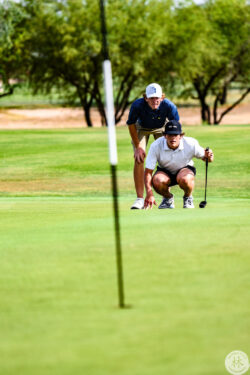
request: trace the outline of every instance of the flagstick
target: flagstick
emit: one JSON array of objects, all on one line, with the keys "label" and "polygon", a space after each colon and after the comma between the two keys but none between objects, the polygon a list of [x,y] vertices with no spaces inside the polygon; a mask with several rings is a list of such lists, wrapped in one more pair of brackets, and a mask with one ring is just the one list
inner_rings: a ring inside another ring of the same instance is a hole
[{"label": "flagstick", "polygon": [[112,74],[111,63],[109,57],[107,42],[107,35],[105,17],[105,11],[104,7],[103,0],[100,0],[101,22],[102,27],[103,47],[104,60],[103,64],[104,82],[104,87],[106,103],[106,113],[108,128],[109,151],[109,155],[111,170],[112,182],[113,200],[113,204],[115,224],[116,251],[117,269],[118,292],[119,302],[119,308],[125,308],[124,298],[123,275],[122,260],[122,256],[120,235],[119,214],[118,199],[117,176],[116,170],[117,162],[117,148],[115,127],[114,114],[113,87],[112,89]]}]

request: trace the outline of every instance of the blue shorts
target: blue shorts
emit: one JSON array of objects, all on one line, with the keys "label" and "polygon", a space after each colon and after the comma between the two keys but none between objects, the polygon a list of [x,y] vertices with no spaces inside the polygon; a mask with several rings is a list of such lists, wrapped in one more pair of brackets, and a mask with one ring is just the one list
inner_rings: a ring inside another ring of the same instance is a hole
[{"label": "blue shorts", "polygon": [[170,178],[171,182],[169,186],[173,186],[178,184],[176,180],[176,177],[181,170],[185,168],[187,168],[191,170],[194,174],[195,176],[196,174],[196,168],[192,166],[188,165],[180,169],[174,174],[173,174],[168,170],[164,168],[161,168],[157,166],[157,169],[154,175],[158,173],[156,172],[164,172]]}]

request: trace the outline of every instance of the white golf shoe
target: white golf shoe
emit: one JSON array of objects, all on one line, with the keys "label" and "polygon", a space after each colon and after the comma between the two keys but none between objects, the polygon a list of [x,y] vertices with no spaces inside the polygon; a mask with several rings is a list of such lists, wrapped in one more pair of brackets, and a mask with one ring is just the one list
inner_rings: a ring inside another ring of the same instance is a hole
[{"label": "white golf shoe", "polygon": [[144,198],[137,198],[131,207],[131,209],[144,209]]},{"label": "white golf shoe", "polygon": [[194,208],[193,199],[193,197],[192,196],[186,197],[184,195],[183,200],[183,208]]}]

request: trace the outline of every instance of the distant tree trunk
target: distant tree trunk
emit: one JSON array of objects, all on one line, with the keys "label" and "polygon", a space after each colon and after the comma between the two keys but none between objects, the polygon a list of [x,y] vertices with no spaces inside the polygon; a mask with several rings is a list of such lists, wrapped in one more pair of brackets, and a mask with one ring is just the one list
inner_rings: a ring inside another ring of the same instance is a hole
[{"label": "distant tree trunk", "polygon": [[222,105],[226,104],[227,98],[228,86],[225,84],[223,87],[222,92],[220,96],[220,104]]},{"label": "distant tree trunk", "polygon": [[82,92],[81,86],[80,88],[78,85],[77,90],[81,105],[84,111],[84,116],[88,127],[93,127],[92,121],[91,119],[90,112],[93,100],[93,96],[91,94],[89,100],[88,98],[84,88],[83,90],[84,94]]},{"label": "distant tree trunk", "polygon": [[5,92],[0,94],[0,98],[7,96],[12,95],[14,91],[13,87],[9,87],[9,90]]},{"label": "distant tree trunk", "polygon": [[222,113],[219,119],[218,118],[218,106],[219,102],[222,105],[226,104],[227,94],[229,88],[231,83],[234,82],[237,77],[237,72],[232,75],[228,77],[227,78],[224,82],[223,86],[218,88],[217,93],[217,95],[215,91],[215,98],[213,108],[213,124],[218,125],[221,121],[225,114],[229,112],[231,110],[243,100],[248,93],[248,91],[245,92],[234,104],[229,107],[223,112]]},{"label": "distant tree trunk", "polygon": [[91,107],[90,105],[86,105],[82,108],[84,108],[84,114],[86,122],[88,127],[93,127],[92,120],[91,122],[90,111]]},{"label": "distant tree trunk", "polygon": [[209,106],[206,102],[207,91],[207,87],[206,87],[202,89],[202,83],[200,79],[198,78],[196,79],[195,79],[193,83],[196,91],[197,91],[198,97],[197,99],[199,100],[201,107],[201,114],[202,122],[211,125],[211,121],[210,110]]},{"label": "distant tree trunk", "polygon": [[95,94],[95,99],[97,107],[99,113],[101,118],[101,122],[102,126],[107,126],[107,121],[105,109],[104,104],[100,96],[98,95],[100,94]]},{"label": "distant tree trunk", "polygon": [[100,80],[102,70],[99,63],[98,59],[93,59],[93,65],[95,68],[94,75],[93,73],[92,79],[94,82],[92,92],[93,99],[95,100],[97,108],[98,111],[101,119],[101,125],[103,126],[107,126],[107,120],[106,116],[104,98],[102,94],[101,93],[100,86],[100,82],[102,82],[101,78]]},{"label": "distant tree trunk", "polygon": [[[201,106],[201,115],[202,121],[210,125],[211,125],[211,121],[210,108],[208,104],[206,102],[206,98],[209,92],[212,88],[215,81],[221,74],[224,70],[224,66],[222,66],[216,71],[210,77],[207,82],[206,82],[202,76],[197,76],[193,81],[193,83],[194,87],[198,94],[198,98],[200,102]],[[226,95],[226,92],[223,94]],[[217,107],[217,102],[216,105]]]},{"label": "distant tree trunk", "polygon": [[[121,119],[125,111],[131,103],[129,99],[130,94],[136,80],[136,76],[129,71],[125,76],[120,85],[114,102],[115,110],[115,124],[117,124]],[[100,90],[99,85],[97,80],[96,80],[93,91],[93,95],[100,115],[102,124],[103,126],[107,125],[107,121],[103,99]]]},{"label": "distant tree trunk", "polygon": [[0,98],[2,98],[6,96],[12,95],[14,93],[14,89],[18,86],[18,83],[11,84],[10,85],[9,80],[6,75],[1,69],[0,71],[0,79],[2,82],[3,91],[0,95]]},{"label": "distant tree trunk", "polygon": [[245,92],[241,95],[241,97],[230,106],[224,110],[221,114],[219,118],[217,118],[217,109],[218,99],[219,101],[218,96],[216,98],[214,104],[214,124],[218,125],[222,120],[223,117],[230,111],[234,108],[241,102],[243,101],[245,97],[249,94],[250,90],[250,88],[247,88]]},{"label": "distant tree trunk", "polygon": [[218,103],[220,99],[220,97],[221,96],[217,95],[214,102],[213,111],[213,122],[214,124],[218,124],[217,115]]},{"label": "distant tree trunk", "polygon": [[226,103],[228,87],[231,81],[230,80],[225,82],[222,88],[221,87],[216,95],[216,92],[214,93],[215,97],[213,108],[213,124],[218,124],[218,118],[217,120],[218,110],[218,104],[224,105]]},{"label": "distant tree trunk", "polygon": [[210,125],[211,125],[210,106],[209,108],[209,105],[205,102],[205,98],[203,98],[200,100],[201,106],[201,112],[202,122],[206,123]]},{"label": "distant tree trunk", "polygon": [[95,93],[95,101],[96,99],[97,108],[101,118],[101,122],[102,126],[107,126],[107,120],[106,116],[105,107],[99,91]]},{"label": "distant tree trunk", "polygon": [[136,81],[136,76],[130,71],[128,71],[124,78],[121,82],[115,101],[115,122],[116,124],[121,121],[121,119],[125,111],[131,103],[129,100],[129,97],[132,89]]}]

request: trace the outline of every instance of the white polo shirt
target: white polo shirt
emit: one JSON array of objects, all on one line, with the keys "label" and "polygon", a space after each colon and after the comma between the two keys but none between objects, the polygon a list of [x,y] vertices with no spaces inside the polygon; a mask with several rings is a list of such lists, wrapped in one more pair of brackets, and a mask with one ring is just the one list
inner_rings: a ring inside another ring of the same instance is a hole
[{"label": "white polo shirt", "polygon": [[205,153],[203,148],[201,147],[196,139],[189,137],[185,137],[181,138],[179,146],[176,150],[173,150],[168,147],[167,142],[164,136],[159,138],[151,144],[146,160],[146,169],[154,170],[157,164],[160,168],[164,168],[168,169],[171,173],[175,174],[179,170],[184,167],[188,165],[193,166],[194,164],[192,160],[193,157],[200,159],[204,157]]}]

